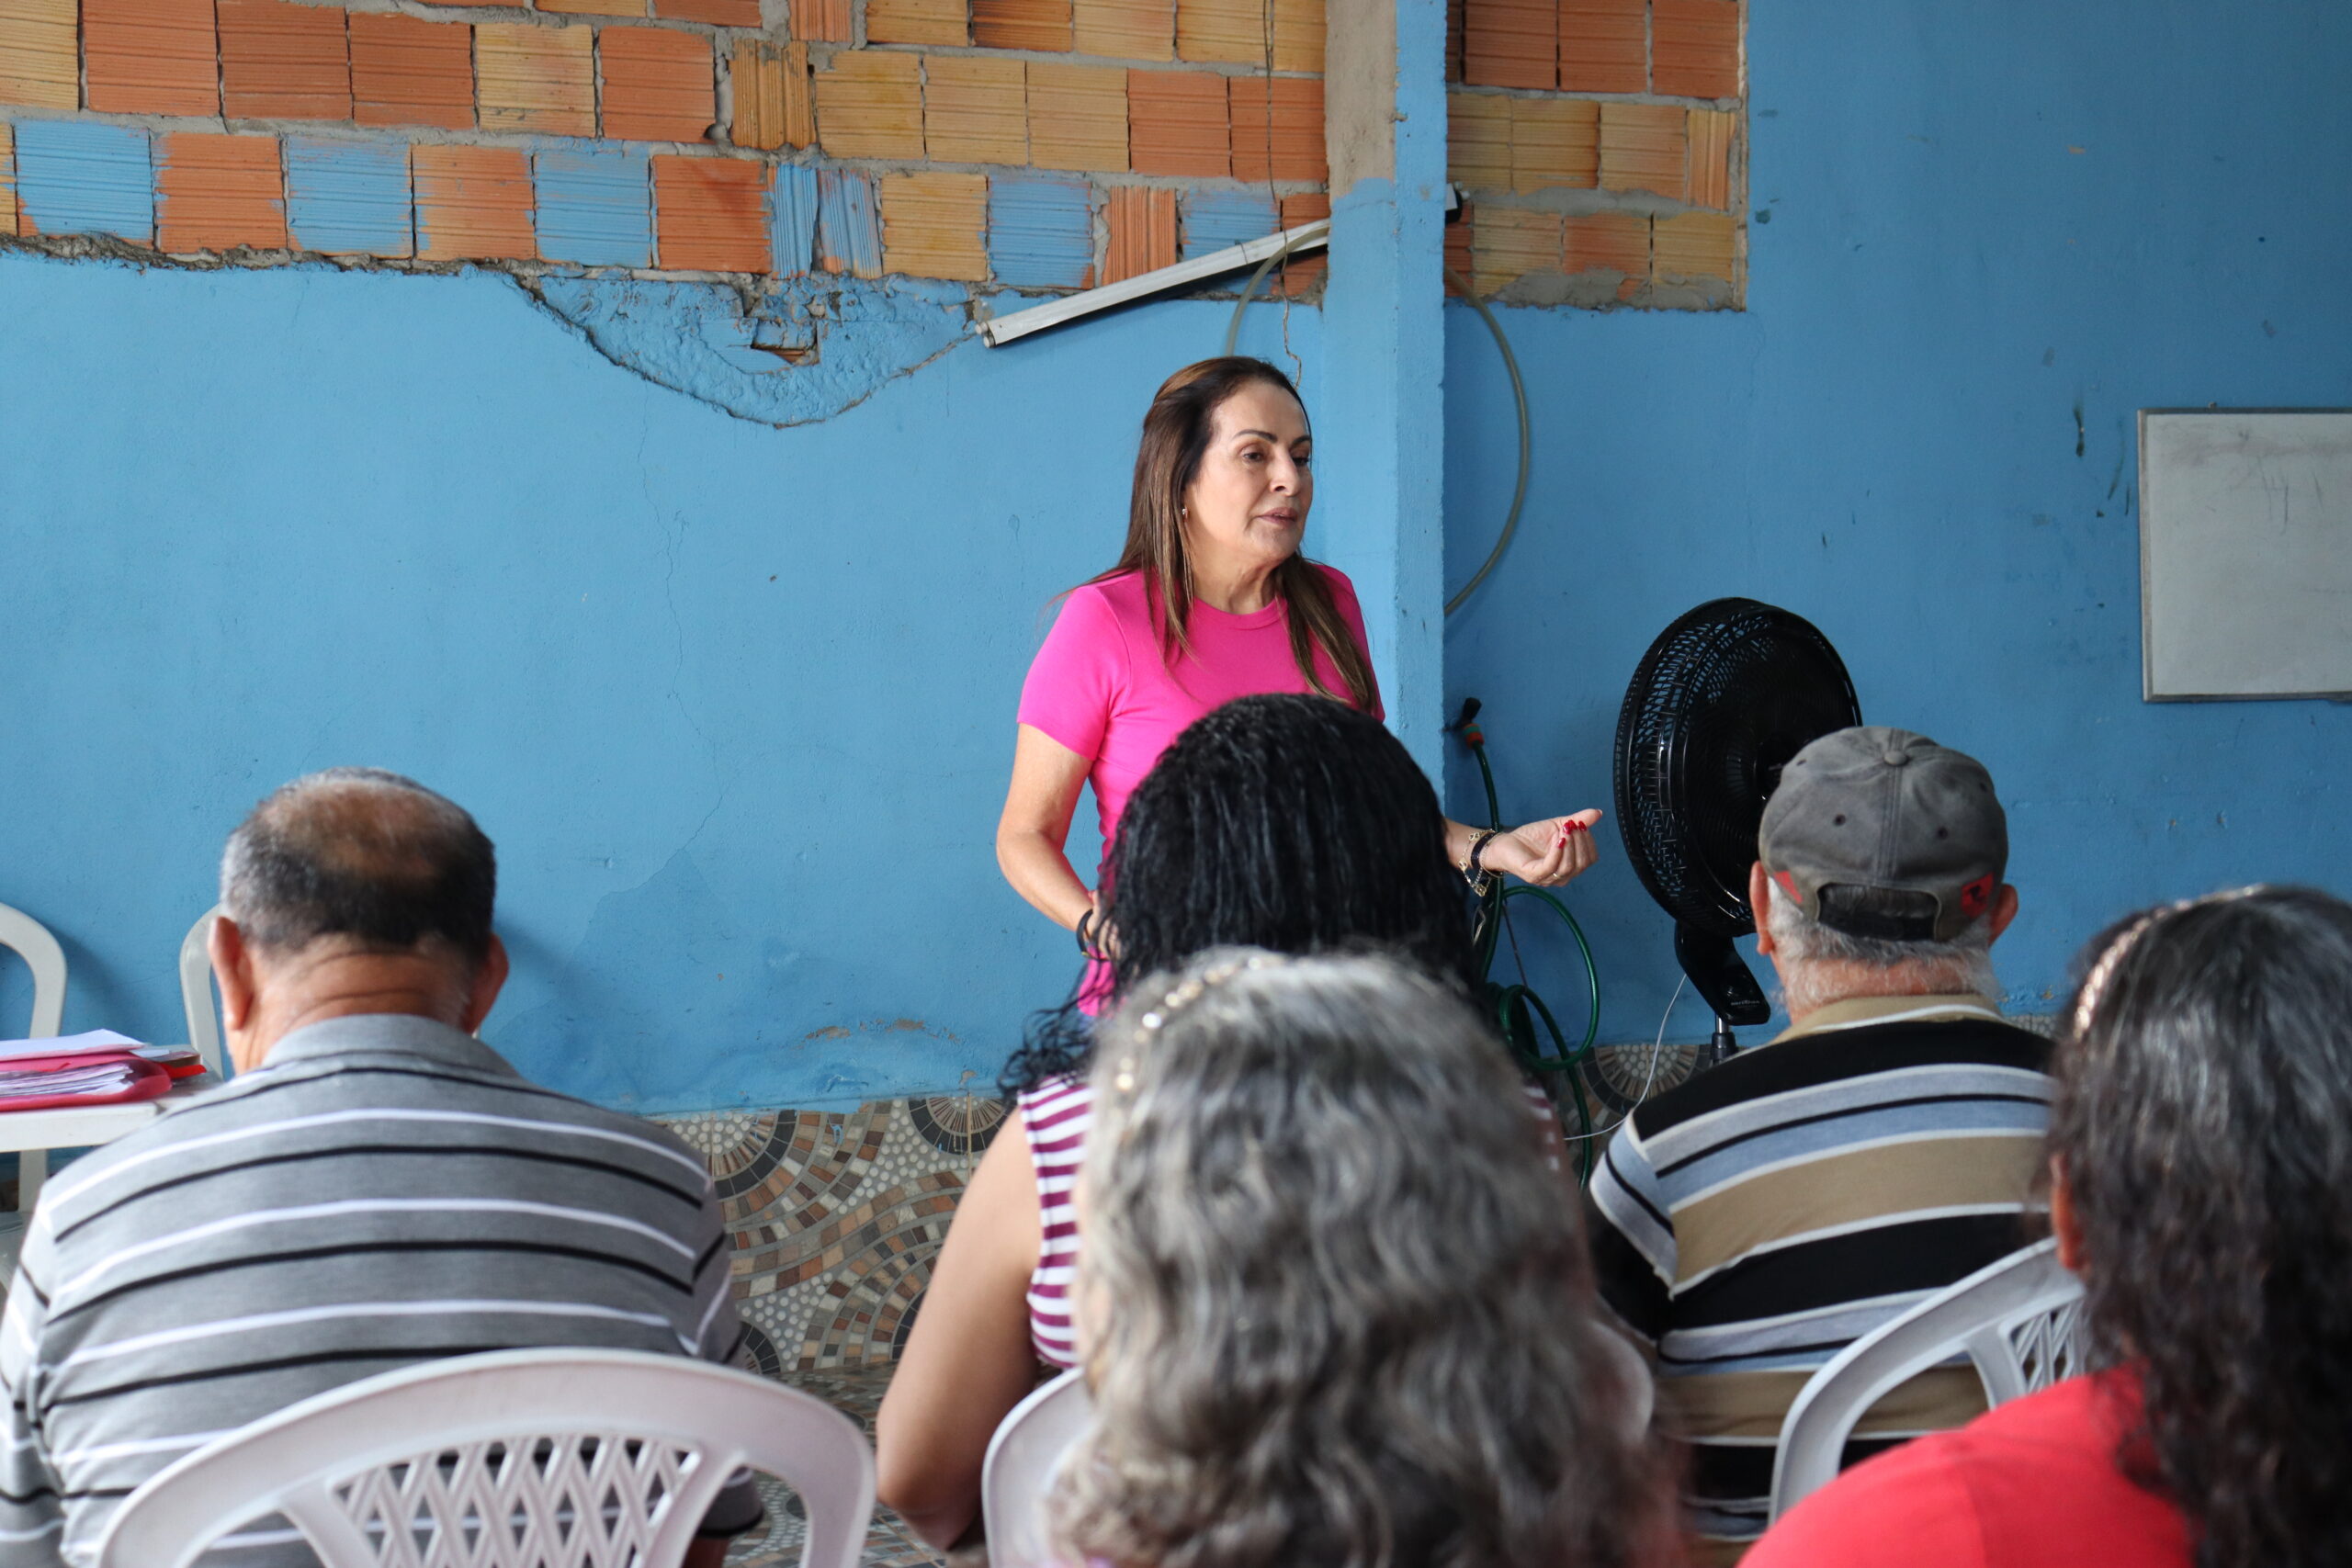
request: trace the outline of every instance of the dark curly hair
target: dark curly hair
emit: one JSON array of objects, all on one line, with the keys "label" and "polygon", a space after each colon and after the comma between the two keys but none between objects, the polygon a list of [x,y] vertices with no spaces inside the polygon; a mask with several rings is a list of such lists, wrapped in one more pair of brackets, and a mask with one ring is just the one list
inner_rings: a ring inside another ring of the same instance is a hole
[{"label": "dark curly hair", "polygon": [[[1446,859],[1443,819],[1432,787],[1400,742],[1372,716],[1328,697],[1268,694],[1234,700],[1195,721],[1171,744],[1128,801],[1105,865],[1103,920],[1116,933],[1112,998],[1123,997],[1142,976],[1176,968],[1208,948],[1247,945],[1291,954],[1354,950],[1385,950],[1471,995],[1476,967],[1464,884]],[[1091,1023],[1071,999],[1032,1019],[1023,1044],[1009,1060],[1001,1087],[1009,1098],[1053,1076],[1082,1072],[1091,1059]]]},{"label": "dark curly hair", "polygon": [[2352,1562],[2352,1448],[2344,1438],[2352,1396],[2352,906],[2312,889],[2257,887],[2141,913],[2095,938],[2061,1047],[2051,1143],[2080,1227],[2095,1354],[2138,1369],[2145,1395],[2144,1428],[2124,1450],[2126,1472],[2176,1500],[2190,1522],[2200,1568],[2318,1568]]}]

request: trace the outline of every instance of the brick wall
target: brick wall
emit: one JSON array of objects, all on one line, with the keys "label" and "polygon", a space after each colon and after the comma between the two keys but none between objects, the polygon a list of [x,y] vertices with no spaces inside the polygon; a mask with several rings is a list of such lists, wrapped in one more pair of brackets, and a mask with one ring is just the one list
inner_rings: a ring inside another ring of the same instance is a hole
[{"label": "brick wall", "polygon": [[[1109,282],[1328,213],[1322,126],[1324,0],[534,0],[488,6],[395,0],[0,0],[0,234],[72,253],[94,249],[261,265],[315,254],[400,268],[476,263],[688,276],[893,274],[1044,291]],[[1738,0],[1467,0],[1455,17],[1453,161],[1476,208],[1454,235],[1456,265],[1480,292],[1538,302],[1729,303],[1737,294]],[[1321,264],[1302,261],[1285,286],[1311,288]]]}]

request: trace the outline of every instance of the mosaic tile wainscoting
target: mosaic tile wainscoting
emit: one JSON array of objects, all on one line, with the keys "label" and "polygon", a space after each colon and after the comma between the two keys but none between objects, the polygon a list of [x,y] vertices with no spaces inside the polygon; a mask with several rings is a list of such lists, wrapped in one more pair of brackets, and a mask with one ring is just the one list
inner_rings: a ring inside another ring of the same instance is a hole
[{"label": "mosaic tile wainscoting", "polygon": [[[970,1173],[1004,1119],[1004,1104],[989,1097],[956,1096],[870,1102],[852,1110],[728,1111],[660,1119],[703,1155],[711,1170],[734,1243],[736,1294],[746,1330],[744,1364],[819,1395],[870,1427],[890,1370],[910,1327],[936,1255]],[[797,1501],[781,1485],[763,1482],[769,1504],[768,1528],[736,1543],[728,1559],[731,1568],[779,1568],[799,1562],[803,1529]],[[888,1511],[878,1509],[863,1561],[870,1568],[905,1568],[945,1561],[916,1541]]]}]

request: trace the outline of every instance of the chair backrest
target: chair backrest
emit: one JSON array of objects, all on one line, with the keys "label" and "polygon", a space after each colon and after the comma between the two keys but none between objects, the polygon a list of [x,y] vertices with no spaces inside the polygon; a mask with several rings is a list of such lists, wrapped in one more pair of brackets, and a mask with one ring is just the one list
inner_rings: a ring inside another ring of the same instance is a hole
[{"label": "chair backrest", "polygon": [[198,918],[184,938],[178,955],[179,981],[189,1042],[215,1079],[223,1079],[227,1077],[220,1024],[216,1008],[208,943],[212,921],[221,911],[217,905]]},{"label": "chair backrest", "polygon": [[1980,1269],[1849,1345],[1809,1379],[1782,1423],[1770,1500],[1773,1519],[1835,1477],[1846,1445],[1857,1423],[1882,1397],[1914,1376],[1963,1356],[1973,1365],[1994,1406],[2086,1371],[2082,1338],[2082,1282],[2058,1262],[2054,1240],[2043,1240]]},{"label": "chair backrest", "polygon": [[1050,1544],[1043,1504],[1064,1457],[1092,1425],[1092,1406],[1081,1372],[1075,1370],[1062,1373],[1034,1391],[1010,1412],[994,1433],[985,1457],[982,1482],[982,1509],[990,1568],[1047,1568],[1058,1560]]},{"label": "chair backrest", "polygon": [[818,1399],[750,1373],[685,1358],[610,1350],[529,1348],[433,1361],[333,1390],[209,1443],[147,1481],[124,1502],[98,1543],[96,1568],[188,1568],[215,1540],[274,1513],[300,1529],[326,1568],[676,1568],[718,1491],[741,1465],[775,1475],[797,1491],[808,1515],[802,1568],[855,1568],[867,1533],[876,1486],[873,1453],[854,1423]]},{"label": "chair backrest", "polygon": [[30,1025],[24,1038],[40,1039],[55,1037],[61,1033],[68,970],[62,949],[50,931],[36,919],[10,907],[0,905],[0,945],[12,949],[21,956],[31,971],[34,991]]}]

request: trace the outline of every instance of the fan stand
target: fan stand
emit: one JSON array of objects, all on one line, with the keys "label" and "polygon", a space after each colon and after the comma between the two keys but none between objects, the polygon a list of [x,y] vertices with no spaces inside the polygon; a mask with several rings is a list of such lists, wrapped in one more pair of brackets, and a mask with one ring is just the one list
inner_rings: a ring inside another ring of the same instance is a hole
[{"label": "fan stand", "polygon": [[1714,1013],[1715,1024],[1702,1066],[1712,1068],[1729,1059],[1739,1049],[1731,1026],[1753,1026],[1768,1022],[1772,1010],[1763,992],[1736,951],[1731,939],[1678,923],[1675,934],[1675,954],[1692,985]]}]

